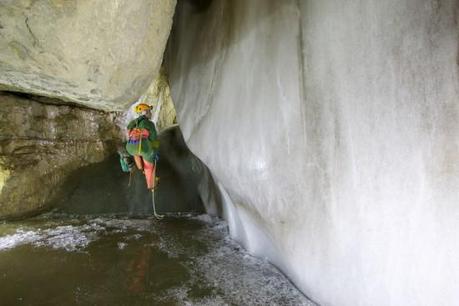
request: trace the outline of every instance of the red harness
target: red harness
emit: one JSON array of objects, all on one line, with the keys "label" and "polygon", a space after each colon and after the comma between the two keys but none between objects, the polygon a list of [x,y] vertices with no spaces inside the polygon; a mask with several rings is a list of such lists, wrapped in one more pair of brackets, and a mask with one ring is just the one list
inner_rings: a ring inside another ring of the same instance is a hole
[{"label": "red harness", "polygon": [[141,128],[135,128],[130,130],[129,131],[129,143],[134,144],[135,144],[139,143],[142,139],[146,139],[148,138],[150,133],[149,132],[147,129]]}]

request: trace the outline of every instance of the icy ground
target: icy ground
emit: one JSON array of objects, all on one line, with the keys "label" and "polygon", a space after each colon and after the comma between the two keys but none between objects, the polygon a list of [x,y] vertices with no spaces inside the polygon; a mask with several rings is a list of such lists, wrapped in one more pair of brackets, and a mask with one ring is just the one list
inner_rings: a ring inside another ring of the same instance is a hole
[{"label": "icy ground", "polygon": [[[6,302],[15,303],[31,301],[78,304],[93,303],[109,303],[117,305],[135,304],[182,305],[315,305],[305,297],[274,267],[266,261],[249,255],[227,236],[227,223],[205,216],[182,218],[170,218],[160,222],[148,219],[76,218],[56,219],[47,217],[24,223],[6,223],[0,225],[0,269],[6,271],[0,278],[0,298]],[[35,293],[27,289],[32,278],[36,287],[44,286]],[[62,288],[57,295],[52,281],[57,281]],[[41,261],[44,265],[42,269],[36,267]],[[56,275],[55,270],[62,272]]]}]

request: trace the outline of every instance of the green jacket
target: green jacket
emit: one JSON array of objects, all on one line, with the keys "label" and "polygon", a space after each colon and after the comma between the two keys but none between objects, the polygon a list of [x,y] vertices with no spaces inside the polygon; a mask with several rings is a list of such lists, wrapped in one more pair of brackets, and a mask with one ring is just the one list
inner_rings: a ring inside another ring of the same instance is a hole
[{"label": "green jacket", "polygon": [[[128,131],[130,134],[129,140],[127,141],[126,148],[130,155],[140,155],[146,160],[150,162],[154,162],[159,146],[159,142],[157,138],[157,133],[156,128],[153,122],[149,120],[146,116],[140,116],[129,123],[127,127]],[[132,136],[134,135],[133,130],[136,130],[144,134],[138,137]],[[146,131],[148,131],[148,137],[145,137]]]}]

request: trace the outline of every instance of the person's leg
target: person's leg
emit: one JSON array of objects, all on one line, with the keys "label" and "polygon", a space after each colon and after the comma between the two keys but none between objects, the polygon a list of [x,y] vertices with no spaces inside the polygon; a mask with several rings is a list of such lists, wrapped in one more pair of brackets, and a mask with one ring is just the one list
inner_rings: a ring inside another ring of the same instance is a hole
[{"label": "person's leg", "polygon": [[144,165],[142,157],[138,155],[135,155],[134,157],[135,163],[137,167],[139,170],[143,170],[144,169]]},{"label": "person's leg", "polygon": [[154,180],[155,168],[154,163],[149,162],[144,159],[143,161],[144,165],[144,171],[146,179],[147,184],[147,188],[150,189],[154,188],[155,184],[154,185]]}]

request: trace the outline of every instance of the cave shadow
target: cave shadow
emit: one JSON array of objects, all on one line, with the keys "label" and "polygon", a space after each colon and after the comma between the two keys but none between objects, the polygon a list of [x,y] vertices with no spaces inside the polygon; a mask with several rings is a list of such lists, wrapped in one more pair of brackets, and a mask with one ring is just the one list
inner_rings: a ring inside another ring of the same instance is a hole
[{"label": "cave shadow", "polygon": [[[153,212],[151,192],[147,190],[145,179],[142,173],[136,169],[131,176],[121,171],[118,154],[113,154],[104,161],[78,169],[71,174],[63,184],[51,205],[56,211],[68,214],[85,215],[127,215],[133,217],[141,217],[150,216]],[[162,132],[159,137],[161,142],[160,151],[160,159],[158,163],[157,174],[160,178],[160,182],[155,192],[156,209],[158,213],[185,213],[200,214],[206,211],[203,202],[203,196],[207,196],[208,189],[203,194],[202,181],[208,169],[188,149],[185,144],[180,129],[176,126]]]}]

